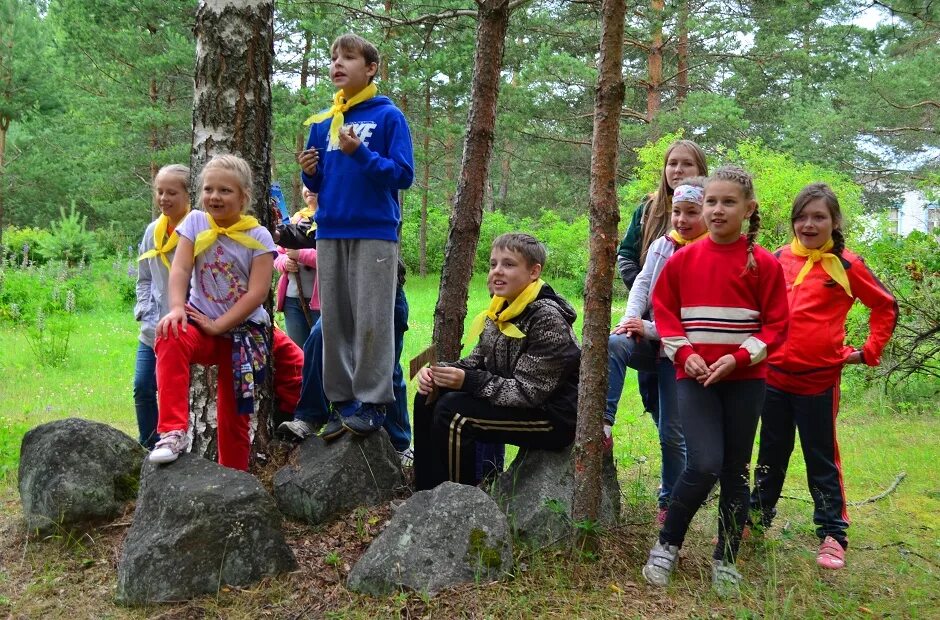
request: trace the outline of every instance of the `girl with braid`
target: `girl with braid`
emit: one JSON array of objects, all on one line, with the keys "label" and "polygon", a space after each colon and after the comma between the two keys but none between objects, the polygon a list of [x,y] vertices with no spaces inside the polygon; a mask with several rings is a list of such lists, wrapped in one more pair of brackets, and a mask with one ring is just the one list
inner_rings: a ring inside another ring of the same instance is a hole
[{"label": "girl with braid", "polygon": [[[768,358],[767,395],[763,406],[759,453],[750,508],[766,528],[774,518],[798,428],[806,467],[807,481],[814,503],[814,520],[821,543],[816,561],[822,568],[839,569],[845,567],[846,530],[849,525],[835,424],[839,408],[841,371],[845,364],[879,365],[881,352],[892,335],[899,314],[895,300],[859,257],[844,248],[841,210],[837,197],[827,185],[818,182],[803,188],[794,200],[790,218],[795,239],[775,254],[782,265],[787,286],[791,327],[785,343]],[[845,345],[845,320],[856,299],[870,309],[869,334],[863,348]]]},{"label": "girl with braid", "polygon": [[[667,586],[690,523],[716,481],[720,482],[719,535],[713,556],[712,583],[720,595],[736,595],[742,577],[734,566],[749,503],[748,468],[765,390],[766,360],[786,339],[788,316],[783,270],[772,254],[754,243],[760,222],[751,176],[737,166],[723,166],[705,181],[703,213],[709,233],[705,239],[677,250],[664,266],[653,292],[654,321],[665,351],[676,368],[678,409],[687,447],[687,464],[673,488],[664,525],[642,571],[647,581],[655,586]],[[745,220],[748,224],[746,237],[740,233]]]}]

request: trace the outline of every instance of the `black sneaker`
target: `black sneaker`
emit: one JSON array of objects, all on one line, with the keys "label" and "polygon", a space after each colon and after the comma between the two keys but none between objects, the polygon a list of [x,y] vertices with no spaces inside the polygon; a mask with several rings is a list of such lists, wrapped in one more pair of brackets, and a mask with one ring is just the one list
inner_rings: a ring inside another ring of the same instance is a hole
[{"label": "black sneaker", "polygon": [[352,415],[342,419],[343,426],[352,433],[362,436],[368,435],[378,430],[384,423],[386,414],[385,405],[377,404],[365,403]]},{"label": "black sneaker", "polygon": [[344,403],[334,403],[331,407],[330,415],[328,420],[321,433],[321,437],[327,441],[333,440],[341,435],[346,431],[343,420],[355,414],[361,407],[359,401],[351,401]]}]

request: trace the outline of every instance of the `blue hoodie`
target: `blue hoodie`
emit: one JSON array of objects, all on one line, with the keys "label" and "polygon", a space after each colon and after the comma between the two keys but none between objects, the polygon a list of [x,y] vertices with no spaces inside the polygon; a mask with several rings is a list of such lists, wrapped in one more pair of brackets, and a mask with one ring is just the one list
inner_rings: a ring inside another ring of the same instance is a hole
[{"label": "blue hoodie", "polygon": [[373,239],[398,241],[398,227],[401,215],[397,191],[409,188],[414,180],[413,150],[409,128],[403,113],[385,96],[376,96],[355,106],[344,114],[343,132],[351,125],[362,142],[354,154],[346,155],[337,147],[330,147],[328,134],[331,118],[312,125],[306,148],[317,148],[319,155],[319,163],[314,177],[302,172],[302,181],[309,190],[318,194],[318,209],[315,217],[318,239]]}]

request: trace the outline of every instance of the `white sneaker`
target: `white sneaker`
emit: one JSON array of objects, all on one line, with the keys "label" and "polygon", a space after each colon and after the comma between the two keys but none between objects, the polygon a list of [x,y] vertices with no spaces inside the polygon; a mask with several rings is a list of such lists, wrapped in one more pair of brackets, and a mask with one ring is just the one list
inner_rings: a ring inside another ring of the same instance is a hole
[{"label": "white sneaker", "polygon": [[149,456],[150,461],[156,463],[167,463],[175,461],[178,457],[180,453],[185,452],[189,447],[189,440],[185,431],[181,430],[176,430],[162,434],[154,449]]},{"label": "white sneaker", "polygon": [[414,461],[414,451],[410,447],[398,453],[403,468],[413,467]]},{"label": "white sneaker", "polygon": [[642,569],[642,573],[647,582],[654,586],[665,587],[669,585],[671,574],[675,568],[677,562],[679,547],[675,545],[662,544],[658,540],[650,552],[648,560],[646,564]]},{"label": "white sneaker", "polygon": [[733,564],[720,560],[713,560],[712,565],[712,587],[720,598],[734,598],[740,595],[740,583],[743,579],[742,575],[738,572]]},{"label": "white sneaker", "polygon": [[285,439],[296,440],[302,440],[315,434],[319,430],[306,421],[299,419],[294,419],[280,424],[277,429],[278,435]]}]

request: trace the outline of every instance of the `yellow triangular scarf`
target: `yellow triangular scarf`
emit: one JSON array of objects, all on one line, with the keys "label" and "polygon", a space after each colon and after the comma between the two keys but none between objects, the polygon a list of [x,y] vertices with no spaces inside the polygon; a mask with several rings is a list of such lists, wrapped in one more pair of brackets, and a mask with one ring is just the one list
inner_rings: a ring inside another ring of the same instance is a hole
[{"label": "yellow triangular scarf", "polygon": [[143,253],[138,257],[138,261],[144,260],[152,257],[159,256],[166,267],[170,269],[170,262],[167,257],[168,253],[175,249],[178,243],[179,238],[175,228],[169,236],[166,235],[169,225],[169,220],[165,214],[161,214],[154,229],[153,235],[155,248]]},{"label": "yellow triangular scarf", "polygon": [[676,230],[671,230],[668,234],[669,237],[680,246],[683,246],[691,244],[702,239],[708,235],[707,229],[704,233],[693,239],[686,239],[681,236]]},{"label": "yellow triangular scarf", "polygon": [[530,304],[537,298],[545,282],[539,279],[529,285],[500,313],[500,309],[508,300],[499,296],[493,296],[489,307],[475,317],[468,332],[468,337],[472,341],[477,339],[483,331],[486,318],[490,318],[504,335],[513,338],[524,338],[526,335],[514,325],[510,321],[520,315],[525,309]]},{"label": "yellow triangular scarf", "polygon": [[194,257],[199,255],[214,243],[220,235],[227,236],[242,245],[250,249],[265,250],[268,249],[254,238],[242,232],[259,226],[258,220],[250,216],[242,215],[237,223],[225,228],[219,227],[207,212],[206,216],[211,228],[198,233],[195,242]]},{"label": "yellow triangular scarf", "polygon": [[810,271],[814,263],[821,262],[824,270],[834,281],[841,285],[849,297],[853,297],[848,277],[840,259],[837,255],[828,252],[835,244],[831,238],[819,249],[811,250],[806,248],[798,239],[794,238],[790,245],[791,252],[796,256],[807,257],[806,261],[797,276],[793,285],[798,286]]},{"label": "yellow triangular scarf", "polygon": [[328,118],[332,118],[329,130],[329,144],[335,146],[339,144],[339,133],[344,123],[344,113],[356,105],[373,97],[377,94],[377,86],[373,83],[371,83],[361,91],[347,101],[344,97],[343,89],[339,91],[334,95],[333,104],[330,109],[310,116],[304,123],[305,126],[321,122]]}]

